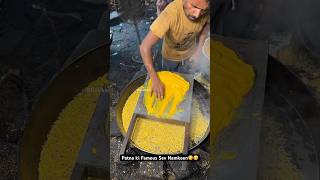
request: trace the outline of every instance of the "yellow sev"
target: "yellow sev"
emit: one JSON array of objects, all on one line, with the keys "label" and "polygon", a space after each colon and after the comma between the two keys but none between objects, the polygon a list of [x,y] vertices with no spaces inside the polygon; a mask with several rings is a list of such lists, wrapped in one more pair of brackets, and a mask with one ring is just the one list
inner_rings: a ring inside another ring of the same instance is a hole
[{"label": "yellow sev", "polygon": [[[172,154],[181,153],[183,149],[184,131],[185,129],[183,125],[171,124],[142,118],[138,118],[135,125],[131,139],[136,146],[145,151],[150,153],[157,154]],[[209,120],[203,115],[200,109],[200,105],[196,99],[193,99],[192,114],[191,119],[190,142],[198,143],[205,134],[209,124]],[[125,104],[122,114],[122,118],[123,124],[125,131],[127,131],[138,100],[140,94],[143,87],[142,85],[130,95]]]},{"label": "yellow sev", "polygon": [[[41,154],[39,168],[39,179],[52,180],[65,180],[69,179],[80,147],[91,116],[94,110],[99,93],[94,93],[81,93],[71,101],[61,113],[58,119],[53,126],[43,147]],[[232,51],[219,42],[211,40],[210,44],[210,48],[213,53],[211,67],[211,78],[213,87],[211,92],[214,98],[210,100],[213,104],[213,111],[210,113],[213,118],[211,130],[212,135],[210,140],[213,147],[217,136],[224,128],[228,126],[232,118],[234,108],[239,107],[242,97],[252,88],[254,77],[254,73],[252,67],[245,63]],[[132,140],[138,147],[154,154],[168,154],[182,151],[183,143],[184,127],[165,123],[156,122],[145,119],[138,119],[137,123],[134,129]],[[203,136],[208,126],[208,121],[201,112],[198,101],[193,100],[191,127],[191,141],[198,142]],[[128,99],[123,110],[122,119],[125,130],[127,131],[141,88],[135,91]],[[89,87],[101,87],[107,78],[104,76],[89,85]]]},{"label": "yellow sev", "polygon": [[[211,149],[213,149],[219,135],[225,128],[229,126],[234,116],[235,109],[240,106],[243,98],[249,91],[252,87],[254,82],[255,74],[253,69],[250,65],[243,62],[234,51],[228,48],[222,43],[218,41],[211,40],[210,45],[211,55],[211,82],[212,80],[211,97],[212,108],[211,115],[212,120],[211,123],[211,132],[210,141]],[[208,51],[208,48],[205,49]]]},{"label": "yellow sev", "polygon": [[174,73],[167,71],[162,71],[157,73],[159,78],[164,85],[165,89],[164,90],[164,95],[165,93],[164,99],[160,100],[156,98],[155,93],[151,93],[152,83],[151,78],[147,83],[147,85],[145,89],[144,98],[144,103],[148,112],[148,114],[152,115],[156,117],[160,117],[169,118],[173,116],[176,112],[179,105],[183,100],[186,93],[189,89],[190,85],[183,77],[175,73]]},{"label": "yellow sev", "polygon": [[[89,122],[94,111],[96,106],[96,102],[99,96],[100,92],[98,91],[84,91],[80,93],[71,101],[68,104],[59,115],[58,119],[55,122],[47,136],[47,139],[43,146],[40,158],[39,167],[39,180],[69,180],[75,163],[76,159],[84,138]],[[97,88],[101,89],[101,88],[106,81],[106,76],[103,76],[90,83],[86,90]]]},{"label": "yellow sev", "polygon": [[228,126],[232,118],[234,113],[234,109],[240,106],[243,96],[246,95],[253,85],[255,75],[252,66],[245,63],[240,59],[234,51],[228,48],[222,43],[218,41],[211,40],[212,56],[212,66],[211,70],[213,71],[212,76],[213,112],[211,112],[213,119],[213,136],[216,137],[211,139],[214,140],[221,130]]}]

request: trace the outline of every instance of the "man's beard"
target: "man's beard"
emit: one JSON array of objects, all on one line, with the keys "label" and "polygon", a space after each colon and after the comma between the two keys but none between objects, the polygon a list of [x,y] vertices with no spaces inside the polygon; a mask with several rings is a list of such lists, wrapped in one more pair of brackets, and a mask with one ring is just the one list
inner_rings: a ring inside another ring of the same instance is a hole
[{"label": "man's beard", "polygon": [[189,15],[187,15],[188,19],[194,22],[200,21],[198,20],[202,18],[201,17],[197,17],[199,18]]},{"label": "man's beard", "polygon": [[184,11],[184,12],[186,16],[190,21],[197,22],[202,18],[202,16],[198,17],[198,18],[189,14],[186,10],[185,7],[183,7]]}]

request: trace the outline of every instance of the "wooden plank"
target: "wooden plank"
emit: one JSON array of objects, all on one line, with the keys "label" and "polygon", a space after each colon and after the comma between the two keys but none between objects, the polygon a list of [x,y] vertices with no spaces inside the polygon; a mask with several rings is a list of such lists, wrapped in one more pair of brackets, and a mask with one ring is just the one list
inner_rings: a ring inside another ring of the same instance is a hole
[{"label": "wooden plank", "polygon": [[184,147],[183,154],[186,155],[188,154],[189,147],[190,137],[190,123],[185,123],[185,130],[184,143]]},{"label": "wooden plank", "polygon": [[134,113],[130,122],[130,124],[126,135],[124,140],[120,151],[120,155],[124,155],[125,153],[126,148],[129,142],[131,135],[133,131],[134,126],[137,118],[137,115]]},{"label": "wooden plank", "polygon": [[77,158],[76,164],[78,164],[73,171],[72,177],[80,177],[79,173],[84,172],[82,171],[88,172],[81,175],[82,176],[87,176],[101,178],[107,178],[109,175],[109,148],[108,144],[109,139],[105,133],[105,125],[107,117],[109,104],[109,96],[104,90],[100,95],[99,99],[98,99],[95,111],[93,114],[90,122],[82,145]]},{"label": "wooden plank", "polygon": [[[190,123],[185,123],[185,129],[184,144],[183,155],[188,155],[189,146],[190,138]],[[187,163],[187,161],[183,161],[182,163],[181,170],[187,170],[188,161]]]}]

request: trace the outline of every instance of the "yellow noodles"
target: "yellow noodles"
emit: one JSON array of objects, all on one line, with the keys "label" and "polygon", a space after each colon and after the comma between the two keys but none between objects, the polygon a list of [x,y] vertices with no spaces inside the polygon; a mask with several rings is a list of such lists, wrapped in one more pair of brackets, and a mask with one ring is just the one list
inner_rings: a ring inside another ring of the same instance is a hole
[{"label": "yellow noodles", "polygon": [[[96,102],[100,93],[97,91],[85,91],[76,96],[65,108],[60,114],[57,120],[51,129],[47,137],[47,140],[43,146],[40,159],[39,168],[39,180],[69,180],[79,151],[89,122],[94,111],[96,106]],[[87,88],[87,90],[91,88],[101,88],[106,81],[106,75],[98,79],[90,84]]]},{"label": "yellow noodles", "polygon": [[236,55],[234,51],[226,47],[220,42],[213,40],[212,39],[210,45],[211,51],[211,55],[212,60],[211,67],[211,79],[212,81],[211,102],[213,102],[213,110],[211,113],[212,120],[211,137],[211,145],[214,145],[220,132],[229,125],[233,116],[235,109],[240,106],[242,99],[249,91],[252,87],[254,82],[254,77],[255,75],[252,67],[244,62]]},{"label": "yellow noodles", "polygon": [[[138,118],[131,138],[136,146],[150,153],[157,154],[173,154],[182,152],[183,147],[184,133],[184,126],[180,125],[172,124],[150,120],[146,119]],[[197,143],[204,135],[208,127],[208,120],[201,112],[199,104],[197,100],[193,99],[192,115],[191,124],[190,136],[190,140]],[[132,116],[139,97],[141,91],[143,87],[142,86],[131,94],[126,103],[123,109],[122,118],[125,131],[128,129],[130,122]]]},{"label": "yellow noodles", "polygon": [[165,89],[164,93],[165,95],[163,100],[158,100],[155,95],[155,93],[151,94],[152,83],[151,79],[148,81],[146,89],[147,90],[144,97],[144,101],[148,114],[152,115],[156,117],[162,117],[169,118],[173,116],[176,112],[177,109],[176,109],[183,100],[184,97],[190,86],[188,82],[182,77],[178,74],[167,71],[157,72],[159,78],[164,85]]},{"label": "yellow noodles", "polygon": [[[43,147],[41,154],[39,166],[39,179],[50,180],[65,180],[69,179],[91,116],[94,110],[99,93],[97,92],[83,92],[74,98],[60,114],[58,119],[53,126]],[[213,85],[212,92],[213,112],[211,112],[213,129],[210,144],[214,144],[218,135],[224,128],[228,126],[232,118],[234,109],[240,105],[243,96],[251,89],[254,79],[254,73],[252,67],[246,64],[231,50],[225,47],[222,43],[211,40],[210,48],[213,53],[211,66],[212,74],[211,80]],[[183,152],[184,126],[176,125],[144,119],[138,119],[133,132],[132,140],[136,146],[148,152],[156,154],[171,154]],[[197,101],[193,99],[192,115],[190,137],[193,142],[197,143],[204,136],[208,126],[208,120],[202,113]],[[132,115],[140,93],[143,87],[139,87],[128,99],[123,109],[122,117],[124,129],[127,131]],[[88,88],[95,87],[101,87],[106,79],[105,75],[89,85]],[[178,84],[184,90],[189,88],[179,77],[175,77]],[[175,103],[178,104],[183,100],[184,95],[180,94]],[[169,92],[164,92],[175,96],[173,89],[168,88]],[[177,110],[175,108],[171,108],[171,114]],[[152,106],[148,105],[151,113],[152,111]],[[147,99],[147,104],[153,101]],[[165,112],[162,107],[161,112]]]}]

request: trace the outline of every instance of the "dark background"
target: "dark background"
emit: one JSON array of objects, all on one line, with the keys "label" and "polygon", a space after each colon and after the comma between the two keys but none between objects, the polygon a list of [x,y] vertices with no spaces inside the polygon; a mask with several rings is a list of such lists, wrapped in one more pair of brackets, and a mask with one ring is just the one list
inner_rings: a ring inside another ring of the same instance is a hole
[{"label": "dark background", "polygon": [[[27,119],[37,95],[53,76],[59,70],[78,44],[89,30],[98,28],[100,20],[107,6],[105,1],[99,0],[71,0],[67,1],[59,0],[0,0],[0,179],[13,179],[17,174],[17,146]],[[211,2],[212,32],[227,36],[250,39],[261,39],[269,42],[269,52],[299,77],[311,91],[319,103],[320,97],[320,39],[319,2],[315,0],[300,1],[296,0],[249,0],[235,1],[235,11],[231,10],[232,0],[215,0]],[[111,47],[111,57],[119,60],[111,62],[110,67],[116,67],[117,71],[125,72],[124,81],[114,85],[115,93],[121,90],[134,74],[140,70],[141,64],[130,61],[133,55],[137,51],[136,34],[129,37],[132,46],[128,48],[121,37],[116,37]],[[117,24],[111,29],[121,35],[125,30],[127,34],[134,33],[132,24]],[[144,18],[148,20],[140,22],[140,27],[144,32],[154,14],[150,13]],[[114,73],[109,79],[119,78]]]}]

